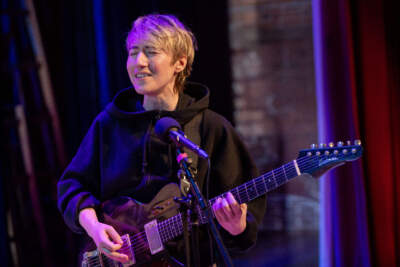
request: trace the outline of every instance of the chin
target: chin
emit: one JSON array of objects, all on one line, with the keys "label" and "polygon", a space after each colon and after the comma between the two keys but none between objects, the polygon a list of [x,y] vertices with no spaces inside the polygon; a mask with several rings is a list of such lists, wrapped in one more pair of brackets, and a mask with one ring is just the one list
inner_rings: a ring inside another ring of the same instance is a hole
[{"label": "chin", "polygon": [[134,86],[136,92],[141,95],[152,95],[156,94],[157,90],[153,89],[154,88],[150,88],[139,86]]}]

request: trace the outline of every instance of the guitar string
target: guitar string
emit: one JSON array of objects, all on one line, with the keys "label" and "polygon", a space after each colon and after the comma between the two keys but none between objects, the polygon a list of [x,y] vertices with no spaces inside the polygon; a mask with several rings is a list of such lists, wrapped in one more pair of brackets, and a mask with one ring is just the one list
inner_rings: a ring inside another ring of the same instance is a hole
[{"label": "guitar string", "polygon": [[[273,189],[283,184],[287,180],[291,179],[297,176],[297,171],[293,170],[285,170],[285,168],[292,167],[293,162],[290,162],[282,166],[265,174],[255,178],[231,190],[232,194],[234,194],[233,190],[237,189],[236,190],[238,195],[242,199],[241,195],[245,192],[245,199],[252,200],[252,198],[249,194],[246,185],[252,181],[254,185],[257,192],[256,193],[257,195],[259,188],[264,188],[264,194]],[[181,227],[183,227],[181,218],[180,217],[178,221],[178,216],[181,217],[181,212],[177,215],[172,218],[172,224],[176,225],[178,222],[178,227],[177,232],[174,231],[175,229],[171,232],[165,231],[169,225],[171,225],[170,218],[160,223],[160,228],[163,227],[160,232],[162,237],[160,237],[166,241],[170,239],[170,233],[172,237],[171,239],[181,234]],[[142,232],[130,237],[130,240],[136,242],[133,244],[138,244],[135,254],[140,254],[148,249],[148,244],[145,242],[147,238],[146,239],[145,233]],[[305,156],[298,159],[297,162],[301,168],[304,169],[310,168],[310,166],[317,165],[313,160],[318,156]],[[265,180],[267,177],[272,175],[273,179],[277,186],[270,188],[266,185]],[[283,178],[282,173],[284,173],[284,179],[286,180],[280,181],[283,183],[277,183],[277,179],[281,177]],[[126,252],[130,250],[130,246],[119,250],[121,252]],[[219,197],[216,197],[208,201],[211,204]],[[300,166],[300,165],[305,162],[307,164]],[[114,261],[107,257],[105,258]],[[287,177],[288,173],[290,178]],[[322,156],[321,158],[326,158]],[[223,195],[227,193],[221,194]],[[254,198],[259,196],[255,196]]]},{"label": "guitar string", "polygon": [[[253,179],[253,183],[256,188],[256,189],[258,193],[257,186],[258,188],[257,183],[259,183],[262,181],[262,188],[264,187],[266,191],[263,193],[265,193],[269,190],[270,190],[262,180],[268,176],[269,173],[266,174],[261,176]],[[275,180],[280,177],[280,176],[282,172],[286,172],[284,166],[281,167],[276,170],[281,170],[273,173],[275,176],[277,173],[278,177],[272,177],[276,179]],[[293,175],[293,170],[289,170],[285,176],[288,174],[291,175],[289,179],[290,179],[296,176],[297,172],[295,172],[294,171],[295,175]],[[178,224],[179,228],[178,232],[181,231],[182,223],[182,221],[179,221]],[[177,216],[174,216],[173,223],[177,222],[178,219]],[[176,236],[175,232],[176,231],[172,232],[172,236]],[[249,197],[247,198],[251,198],[248,194],[248,192],[246,192],[246,195]],[[138,250],[136,254],[138,254],[141,252],[139,251]],[[299,160],[298,163],[302,163],[303,162]],[[140,240],[140,243],[143,243],[143,240]],[[306,167],[306,165],[300,167],[302,167],[302,168]],[[284,178],[288,181],[287,177]],[[281,185],[277,183],[277,186]],[[161,227],[164,225],[160,224]],[[167,233],[169,232],[164,232]]]},{"label": "guitar string", "polygon": [[[265,192],[263,194],[274,188],[279,186],[285,182],[281,183],[276,183],[277,179],[281,177],[283,178],[282,173],[286,174],[284,180],[288,180],[287,174],[291,174],[295,173],[295,176],[290,176],[289,180],[290,179],[297,176],[297,172],[289,169],[289,171],[285,171],[285,168],[291,167],[294,162],[290,162],[282,166],[265,174],[251,180],[246,183],[235,188],[230,191],[232,191],[241,187],[240,192],[238,189],[237,191],[239,195],[245,192],[248,200],[251,200],[252,198],[248,193],[246,185],[252,181],[255,186],[257,191],[257,181],[259,184],[258,188],[265,188]],[[139,245],[135,251],[135,254],[140,254],[148,249],[148,244],[142,239],[146,239],[145,234],[143,232],[129,238],[137,244],[139,243]],[[299,167],[303,168],[308,167],[313,165],[312,157],[306,156],[298,159],[298,164],[301,164],[308,160],[310,162],[306,163],[310,166],[304,165]],[[264,182],[265,178],[272,175],[275,185],[273,188],[268,188]],[[178,228],[178,232],[181,231],[182,224],[181,217],[179,223],[177,216],[173,216],[172,219],[172,224],[176,225],[175,223],[178,222]],[[169,234],[168,231],[161,231],[164,240],[169,238]],[[174,227],[170,234],[174,237],[178,236],[181,233],[176,233]],[[126,252],[130,250],[128,246],[127,248],[118,250],[121,252]],[[171,218],[161,222],[159,226],[163,226],[162,222],[170,221]],[[209,201],[211,203],[216,200],[217,196]],[[163,233],[167,233],[168,236],[163,235]],[[177,214],[181,216],[181,213]],[[140,237],[140,240],[136,240]]]}]

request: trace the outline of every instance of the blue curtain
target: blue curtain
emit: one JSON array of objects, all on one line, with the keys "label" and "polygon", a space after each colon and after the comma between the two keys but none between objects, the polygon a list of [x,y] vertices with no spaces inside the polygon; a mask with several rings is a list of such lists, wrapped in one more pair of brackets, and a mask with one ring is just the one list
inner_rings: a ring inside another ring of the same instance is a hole
[{"label": "blue curtain", "polygon": [[[313,17],[316,87],[318,114],[319,136],[320,142],[325,143],[331,141],[342,141],[360,139],[356,101],[354,73],[352,66],[353,62],[350,14],[348,1],[313,0]],[[342,166],[321,178],[320,187],[320,267],[341,266],[371,266],[370,260],[365,190],[361,160]]]}]

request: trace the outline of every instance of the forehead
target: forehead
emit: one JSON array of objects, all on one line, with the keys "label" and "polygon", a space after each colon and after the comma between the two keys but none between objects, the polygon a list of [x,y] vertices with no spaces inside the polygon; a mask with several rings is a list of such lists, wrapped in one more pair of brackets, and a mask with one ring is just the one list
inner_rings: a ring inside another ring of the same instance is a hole
[{"label": "forehead", "polygon": [[150,39],[151,38],[132,38],[129,43],[128,48],[129,49],[141,47],[156,47],[156,43],[155,41]]},{"label": "forehead", "polygon": [[163,45],[163,42],[161,38],[157,38],[151,34],[149,33],[145,34],[141,33],[143,34],[134,34],[129,38],[128,43],[128,50],[137,47],[135,48],[142,47],[150,47],[165,50],[165,45]]}]

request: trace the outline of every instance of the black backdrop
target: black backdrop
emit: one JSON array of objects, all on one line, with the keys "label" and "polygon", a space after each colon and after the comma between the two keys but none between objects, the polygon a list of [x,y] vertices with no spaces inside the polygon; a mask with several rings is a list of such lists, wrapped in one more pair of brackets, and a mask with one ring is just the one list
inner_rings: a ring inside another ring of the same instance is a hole
[{"label": "black backdrop", "polygon": [[[211,108],[225,116],[231,122],[233,113],[228,32],[228,16],[227,1],[136,1],[80,0],[68,1],[36,0],[34,2],[47,58],[66,148],[67,158],[71,159],[94,118],[118,90],[131,85],[125,69],[126,58],[125,39],[133,20],[139,16],[150,13],[169,13],[177,15],[183,22],[191,28],[198,40],[199,49],[196,54],[193,72],[189,80],[205,83],[211,90]],[[75,266],[77,252],[80,242],[78,237],[69,231],[62,221],[61,216],[56,209],[47,209],[44,215],[47,222],[49,217],[60,217],[52,222],[48,243],[51,261],[58,266]],[[65,166],[61,166],[57,177],[52,177],[51,185],[55,183]],[[39,246],[30,252],[42,256],[45,252],[37,253]],[[53,193],[43,197],[51,198],[55,201]],[[41,264],[37,255],[35,264]],[[99,42],[99,32],[102,37]],[[51,190],[57,190],[52,185]]]},{"label": "black backdrop", "polygon": [[103,25],[102,29],[95,21],[99,14],[94,5],[95,1],[64,1],[36,0],[35,4],[49,65],[59,111],[65,135],[65,140],[68,145],[68,155],[74,153],[78,144],[93,118],[101,109],[104,104],[100,98],[99,85],[100,79],[97,66],[99,58],[96,53],[100,46],[96,41],[95,30],[103,31],[105,49],[102,54],[107,63],[108,90],[105,94],[109,101],[118,90],[130,86],[130,82],[125,69],[126,55],[125,46],[125,38],[134,19],[141,15],[151,13],[169,13],[177,15],[183,22],[191,28],[198,40],[199,48],[196,54],[193,72],[189,80],[205,83],[211,90],[211,108],[225,116],[228,120],[232,121],[232,98],[228,32],[228,11],[226,1],[157,1],[153,0],[141,1],[98,1],[103,3],[103,11],[100,15]]}]

